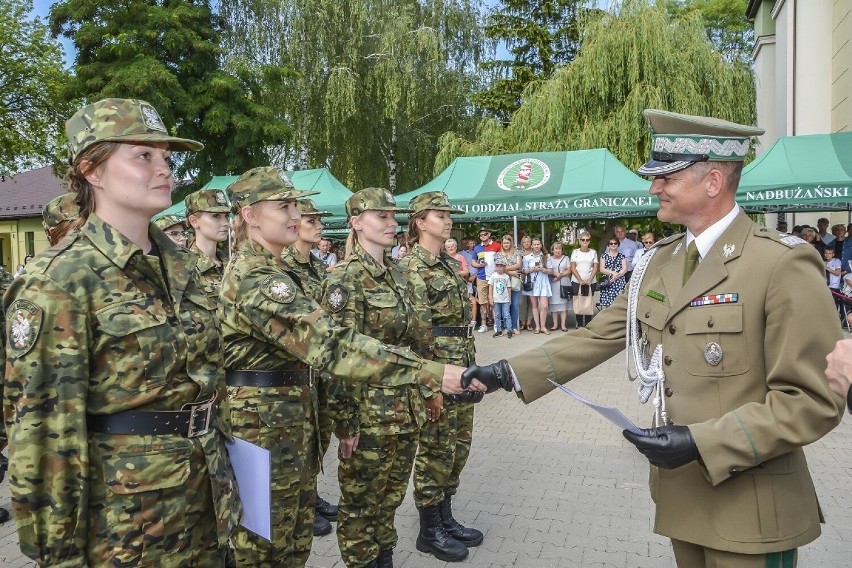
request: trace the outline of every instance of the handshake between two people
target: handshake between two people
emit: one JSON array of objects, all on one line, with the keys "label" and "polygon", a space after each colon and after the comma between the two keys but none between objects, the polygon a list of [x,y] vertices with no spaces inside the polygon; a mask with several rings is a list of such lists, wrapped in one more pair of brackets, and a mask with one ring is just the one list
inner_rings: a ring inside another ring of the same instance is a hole
[{"label": "handshake between two people", "polygon": [[[623,430],[624,437],[635,446],[654,466],[665,469],[675,469],[696,460],[701,460],[700,453],[688,427],[679,425],[671,425],[654,428],[642,429],[639,435],[627,430]],[[513,391],[515,387],[512,371],[507,360],[503,359],[489,365],[472,365],[461,373],[460,385],[462,389],[479,392],[490,393],[500,390]]]}]

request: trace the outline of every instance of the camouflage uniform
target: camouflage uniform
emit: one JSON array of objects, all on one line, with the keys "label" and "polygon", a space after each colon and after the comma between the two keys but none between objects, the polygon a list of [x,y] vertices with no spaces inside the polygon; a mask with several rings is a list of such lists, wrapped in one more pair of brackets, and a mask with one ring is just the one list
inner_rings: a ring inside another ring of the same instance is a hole
[{"label": "camouflage uniform", "polygon": [[72,222],[79,219],[80,213],[76,200],[76,193],[65,193],[53,199],[45,205],[42,212],[43,220],[43,229],[51,244],[58,240],[53,235],[57,226],[65,222]]},{"label": "camouflage uniform", "polygon": [[[281,261],[259,245],[247,241],[234,256],[224,272],[219,311],[225,345],[225,368],[232,370],[283,371],[311,366],[359,383],[379,377],[386,387],[400,389],[422,382],[435,391],[440,389],[444,366],[419,359],[410,349],[390,347],[350,329],[337,326],[301,288],[296,275],[285,270]],[[228,387],[234,435],[269,449],[272,455],[272,543],[240,528],[234,540],[239,564],[244,566],[285,568],[303,566],[309,557],[314,511],[315,479],[318,469],[317,393],[315,383],[299,387]],[[256,168],[244,174],[229,189],[234,204],[248,205],[261,201],[291,199],[301,194],[273,168]]]},{"label": "camouflage uniform", "polygon": [[[221,265],[218,265],[202,251],[194,243],[188,248],[200,256],[196,268],[199,278],[199,284],[213,301],[217,303],[224,266],[227,262],[227,256],[218,249],[216,255]],[[187,216],[196,213],[217,213],[226,215],[230,213],[230,207],[224,192],[217,190],[201,190],[188,195],[185,199],[186,212]]]},{"label": "camouflage uniform", "polygon": [[11,450],[10,485],[22,552],[46,565],[130,566],[221,566],[220,547],[224,547],[240,516],[234,480],[223,442],[229,430],[223,418],[205,434],[190,439],[176,434],[121,435],[87,432],[87,416],[112,415],[129,410],[147,412],[177,410],[189,403],[225,398],[221,358],[221,340],[209,300],[191,278],[193,257],[152,226],[150,236],[161,256],[146,255],[111,226],[92,215],[80,231],[30,262],[26,275],[13,283],[6,298],[7,358],[4,405]]},{"label": "camouflage uniform", "polygon": [[[391,390],[383,387],[377,374],[364,385],[339,381],[332,390],[329,402],[338,438],[360,436],[358,447],[350,458],[340,460],[338,474],[341,493],[337,531],[339,548],[345,564],[351,568],[369,565],[383,551],[392,551],[397,542],[394,520],[396,510],[404,498],[416,450],[418,431],[427,419],[424,398],[433,398],[436,394],[427,387],[412,382],[406,389]],[[381,265],[357,243],[351,255],[337,265],[326,280],[323,305],[338,323],[393,345],[413,345],[429,330],[426,322],[416,318],[406,292],[407,282],[396,264],[387,256]],[[388,191],[369,188],[355,194],[345,205],[350,216],[369,210],[400,211]],[[411,374],[401,368],[396,374],[402,376]]]},{"label": "camouflage uniform", "polygon": [[[447,496],[455,494],[459,484],[459,476],[468,458],[472,437],[474,404],[457,402],[447,395],[440,419],[427,424],[420,433],[420,445],[414,469],[414,498],[418,507],[437,505]],[[444,252],[438,258],[419,244],[414,244],[411,253],[399,262],[410,281],[413,302],[423,318],[434,326],[447,327],[466,327],[472,319],[466,284],[459,274],[459,263]],[[436,361],[467,367],[475,362],[475,345],[472,337],[433,337],[430,331],[426,336],[429,340],[422,343],[420,354]]]},{"label": "camouflage uniform", "polygon": [[176,215],[166,215],[157,218],[152,221],[157,227],[164,231],[170,227],[176,225],[182,225],[186,230],[186,220],[184,217]]}]

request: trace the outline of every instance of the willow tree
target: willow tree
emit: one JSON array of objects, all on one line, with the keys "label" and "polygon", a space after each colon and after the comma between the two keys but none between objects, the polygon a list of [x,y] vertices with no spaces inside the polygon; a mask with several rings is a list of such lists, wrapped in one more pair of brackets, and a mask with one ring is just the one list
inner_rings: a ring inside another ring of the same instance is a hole
[{"label": "willow tree", "polygon": [[225,49],[230,67],[280,63],[296,69],[297,77],[284,77],[278,87],[271,89],[265,103],[283,117],[291,128],[291,136],[279,149],[276,157],[281,165],[303,167],[326,166],[348,186],[358,188],[373,185],[409,189],[430,179],[439,135],[448,130],[465,129],[470,117],[467,96],[473,89],[482,43],[479,21],[479,0],[390,0],[378,3],[366,0],[220,0],[220,11],[229,29]]},{"label": "willow tree", "polygon": [[754,123],[756,116],[755,87],[751,69],[737,60],[731,61],[715,50],[707,35],[700,15],[694,11],[674,19],[663,4],[653,4],[648,0],[626,0],[616,12],[602,15],[584,28],[581,46],[573,63],[561,69],[550,79],[525,92],[524,101],[507,128],[500,131],[487,124],[479,126],[477,138],[467,140],[450,131],[441,138],[442,147],[435,162],[435,172],[442,171],[456,156],[511,152],[579,150],[600,147],[608,148],[627,166],[635,168],[648,158],[650,141],[641,111],[647,107],[701,115],[708,115],[747,124]]}]

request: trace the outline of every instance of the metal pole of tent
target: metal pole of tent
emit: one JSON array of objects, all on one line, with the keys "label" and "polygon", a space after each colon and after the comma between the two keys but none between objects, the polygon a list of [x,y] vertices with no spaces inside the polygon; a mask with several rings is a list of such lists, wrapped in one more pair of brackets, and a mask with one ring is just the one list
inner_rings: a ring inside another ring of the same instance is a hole
[{"label": "metal pole of tent", "polygon": [[545,230],[544,225],[544,221],[542,218],[540,221],[540,237],[542,241],[542,247],[544,247],[545,237],[544,232]]},{"label": "metal pole of tent", "polygon": [[516,248],[518,244],[518,224],[517,215],[513,216],[513,229],[514,241]]}]

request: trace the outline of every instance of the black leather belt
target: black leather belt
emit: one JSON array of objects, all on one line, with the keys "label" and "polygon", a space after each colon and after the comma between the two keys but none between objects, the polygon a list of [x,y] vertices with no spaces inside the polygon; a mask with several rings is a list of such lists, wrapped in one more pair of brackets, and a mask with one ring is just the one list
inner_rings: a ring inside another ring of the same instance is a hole
[{"label": "black leather belt", "polygon": [[313,386],[313,373],[311,368],[303,368],[305,369],[289,370],[261,371],[262,370],[230,370],[226,371],[226,382],[227,386],[241,387],[280,387]]},{"label": "black leather belt", "polygon": [[175,434],[187,438],[192,438],[206,434],[210,430],[211,426],[215,427],[217,406],[214,398],[204,402],[185,404],[181,411],[126,411],[110,415],[103,415],[87,414],[87,427],[90,432],[119,435],[158,435]]},{"label": "black leather belt", "polygon": [[473,338],[473,326],[468,325],[466,326],[446,326],[442,327],[434,326],[432,328],[432,335],[436,337],[464,337]]}]

